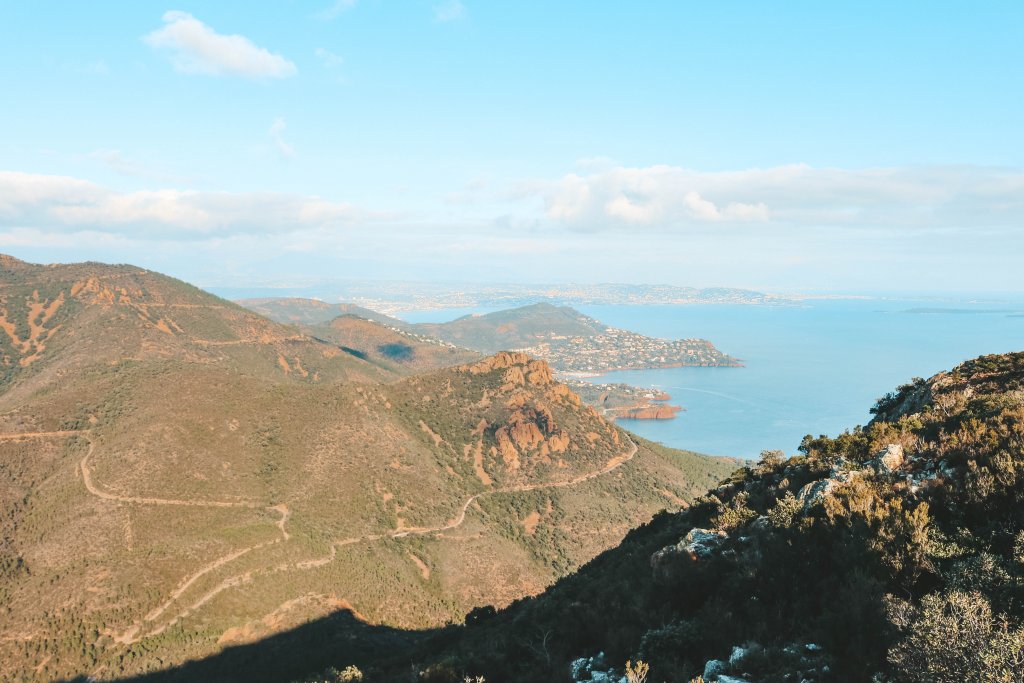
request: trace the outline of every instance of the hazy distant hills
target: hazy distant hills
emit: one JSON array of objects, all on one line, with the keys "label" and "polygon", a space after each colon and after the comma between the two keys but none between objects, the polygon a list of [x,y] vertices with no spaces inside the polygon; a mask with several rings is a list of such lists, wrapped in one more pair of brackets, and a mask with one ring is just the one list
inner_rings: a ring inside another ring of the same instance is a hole
[{"label": "hazy distant hills", "polygon": [[[355,316],[336,317],[318,333],[278,323],[168,277],[133,267],[96,264],[36,266],[0,257],[0,343],[4,370],[0,392],[0,668],[18,680],[47,680],[79,673],[107,678],[154,669],[259,638],[344,608],[369,623],[416,629],[461,619],[474,606],[508,603],[539,590],[620,540],[627,530],[663,508],[677,509],[733,468],[729,462],[653,446],[613,426],[553,378],[547,364],[522,354],[503,354],[421,374],[419,369],[459,362],[466,351],[428,342]],[[363,339],[378,355],[356,353],[340,340]]]},{"label": "hazy distant hills", "polygon": [[270,286],[237,287],[228,285],[213,288],[220,295],[234,299],[306,297],[313,299],[354,302],[374,310],[392,314],[410,310],[466,308],[515,308],[540,301],[554,305],[679,305],[704,304],[791,305],[797,298],[742,289],[721,287],[703,288],[668,285],[602,283],[596,284],[509,284],[439,283],[384,281],[325,281],[300,284],[274,283]]}]

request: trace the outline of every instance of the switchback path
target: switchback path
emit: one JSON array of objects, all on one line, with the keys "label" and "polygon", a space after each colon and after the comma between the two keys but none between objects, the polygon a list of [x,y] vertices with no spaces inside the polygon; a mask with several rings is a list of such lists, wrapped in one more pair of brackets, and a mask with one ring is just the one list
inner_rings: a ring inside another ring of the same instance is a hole
[{"label": "switchback path", "polygon": [[[542,489],[571,487],[612,472],[633,459],[638,451],[636,443],[629,439],[630,447],[628,451],[609,460],[604,467],[563,481],[526,484],[485,491],[470,496],[461,507],[459,513],[453,520],[439,526],[398,529],[388,532],[341,539],[332,542],[329,553],[325,556],[293,563],[286,563],[260,570],[252,570],[226,578],[185,608],[169,621],[146,633],[141,633],[137,624],[120,636],[117,640],[130,644],[151,636],[156,636],[199,609],[223,591],[250,583],[256,578],[287,571],[310,569],[327,565],[337,557],[338,548],[361,543],[372,542],[387,538],[400,538],[416,535],[428,535],[456,529],[464,523],[470,506],[483,496],[525,492]],[[150,623],[168,608],[190,586],[194,579],[183,585],[171,598],[144,619]],[[209,565],[194,576],[195,580],[214,568]],[[216,561],[217,568],[235,558],[231,557]],[[282,530],[287,514],[282,512]]]},{"label": "switchback path", "polygon": [[[310,569],[324,566],[336,559],[338,548],[366,542],[372,542],[386,538],[401,538],[414,535],[428,535],[456,529],[464,523],[470,506],[483,496],[524,492],[549,488],[561,488],[573,486],[612,472],[633,459],[639,447],[630,439],[630,448],[627,452],[613,458],[601,469],[582,474],[568,480],[520,485],[485,491],[470,496],[461,507],[458,515],[448,523],[434,527],[421,527],[393,530],[389,532],[339,539],[331,543],[329,553],[322,557],[244,573],[227,578],[185,609],[169,622],[145,635],[157,635],[198,609],[225,590],[252,582],[255,578],[287,571]],[[146,636],[140,636],[130,642],[135,642]]]},{"label": "switchback path", "polygon": [[266,507],[254,502],[240,501],[218,501],[170,499],[147,497],[124,496],[107,492],[100,489],[94,483],[89,469],[88,462],[93,453],[94,443],[86,430],[71,433],[85,437],[89,443],[89,449],[80,464],[84,485],[90,493],[102,499],[119,502],[144,505],[163,505],[230,508],[235,507],[254,509]]},{"label": "switchback path", "polygon": [[175,499],[121,495],[108,492],[98,487],[92,477],[89,464],[95,446],[90,430],[65,430],[46,432],[29,432],[0,434],[0,441],[37,438],[81,436],[88,441],[88,451],[79,463],[84,485],[89,493],[103,500],[138,505],[263,509],[277,513],[280,517],[275,524],[281,532],[281,537],[233,551],[204,565],[182,579],[164,602],[157,606],[123,632],[114,636],[116,642],[127,644],[139,642],[145,637],[158,635],[205,604],[225,590],[249,583],[257,577],[285,571],[310,569],[327,565],[335,559],[339,548],[360,543],[372,542],[387,538],[401,538],[417,535],[429,535],[457,529],[465,522],[469,509],[473,503],[485,496],[526,492],[543,489],[571,487],[612,472],[633,459],[638,451],[637,444],[627,437],[630,447],[627,452],[613,458],[602,468],[563,481],[531,483],[483,491],[470,496],[462,505],[456,517],[444,524],[432,527],[399,528],[388,532],[334,540],[330,546],[330,551],[326,556],[247,572],[226,578],[168,621],[148,632],[143,632],[143,626],[157,620],[202,577],[253,551],[291,540],[285,526],[291,512],[285,504],[266,506],[252,501],[222,501]]},{"label": "switchback path", "polygon": [[[96,446],[89,430],[61,430],[45,432],[25,432],[0,434],[0,441],[13,441],[31,438],[65,438],[75,436],[84,438],[88,443],[88,450],[79,465],[84,485],[89,493],[103,500],[137,505],[259,509],[264,508],[281,516],[275,523],[282,537],[236,550],[212,561],[182,579],[166,601],[146,614],[141,621],[152,622],[161,615],[197,581],[205,575],[234,560],[253,551],[278,543],[288,541],[290,537],[285,527],[291,512],[286,505],[265,506],[249,501],[219,501],[172,499],[152,497],[128,496],[110,493],[98,487],[92,477],[89,462]],[[123,633],[114,636],[114,641],[129,644],[138,640],[135,636],[143,625],[137,621]]]}]

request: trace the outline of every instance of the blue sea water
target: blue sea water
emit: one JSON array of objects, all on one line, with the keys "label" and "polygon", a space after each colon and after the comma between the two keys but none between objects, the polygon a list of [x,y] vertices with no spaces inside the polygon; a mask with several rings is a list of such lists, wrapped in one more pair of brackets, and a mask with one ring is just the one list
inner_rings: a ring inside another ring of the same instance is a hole
[{"label": "blue sea water", "polygon": [[[869,410],[877,398],[916,376],[927,377],[981,354],[1024,350],[1024,303],[939,303],[901,299],[815,300],[796,306],[718,305],[663,306],[577,306],[578,310],[610,325],[662,338],[700,337],[711,340],[720,350],[744,360],[744,368],[680,368],[609,373],[592,381],[622,382],[665,390],[685,411],[672,421],[624,421],[621,425],[646,438],[672,446],[717,455],[755,458],[761,450],[778,448],[793,454],[805,434],[834,434],[870,420]],[[436,311],[408,316],[416,321],[453,319],[456,315]]]}]

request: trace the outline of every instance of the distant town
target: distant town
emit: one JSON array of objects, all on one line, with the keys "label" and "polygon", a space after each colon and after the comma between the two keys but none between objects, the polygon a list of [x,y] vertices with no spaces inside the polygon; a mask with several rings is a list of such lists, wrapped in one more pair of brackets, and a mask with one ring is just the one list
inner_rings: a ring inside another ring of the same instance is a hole
[{"label": "distant town", "polygon": [[617,370],[662,368],[688,366],[723,367],[741,367],[743,362],[719,351],[709,341],[702,339],[667,340],[649,337],[634,332],[608,327],[602,334],[590,336],[573,336],[553,335],[534,345],[518,349],[536,357],[544,358],[558,371],[579,376],[596,375]]}]

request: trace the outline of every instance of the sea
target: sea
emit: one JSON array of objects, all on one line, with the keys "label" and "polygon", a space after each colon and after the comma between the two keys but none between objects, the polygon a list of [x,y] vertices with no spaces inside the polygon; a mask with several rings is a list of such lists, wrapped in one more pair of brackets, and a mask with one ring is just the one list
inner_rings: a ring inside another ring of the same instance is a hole
[{"label": "sea", "polygon": [[[679,368],[614,372],[588,379],[595,382],[617,382],[660,389],[672,397],[671,403],[685,408],[674,420],[624,421],[619,424],[645,438],[670,446],[715,455],[755,459],[763,449],[778,449],[793,455],[805,435],[834,435],[867,422],[876,399],[915,377],[928,377],[978,355],[1024,350],[1024,301],[941,301],[904,298],[876,298],[868,299],[813,299],[790,305],[581,305],[573,308],[612,326],[662,338],[705,338],[730,355],[742,359],[744,368]],[[452,309],[410,312],[400,316],[412,322],[439,322],[490,309]]]}]

